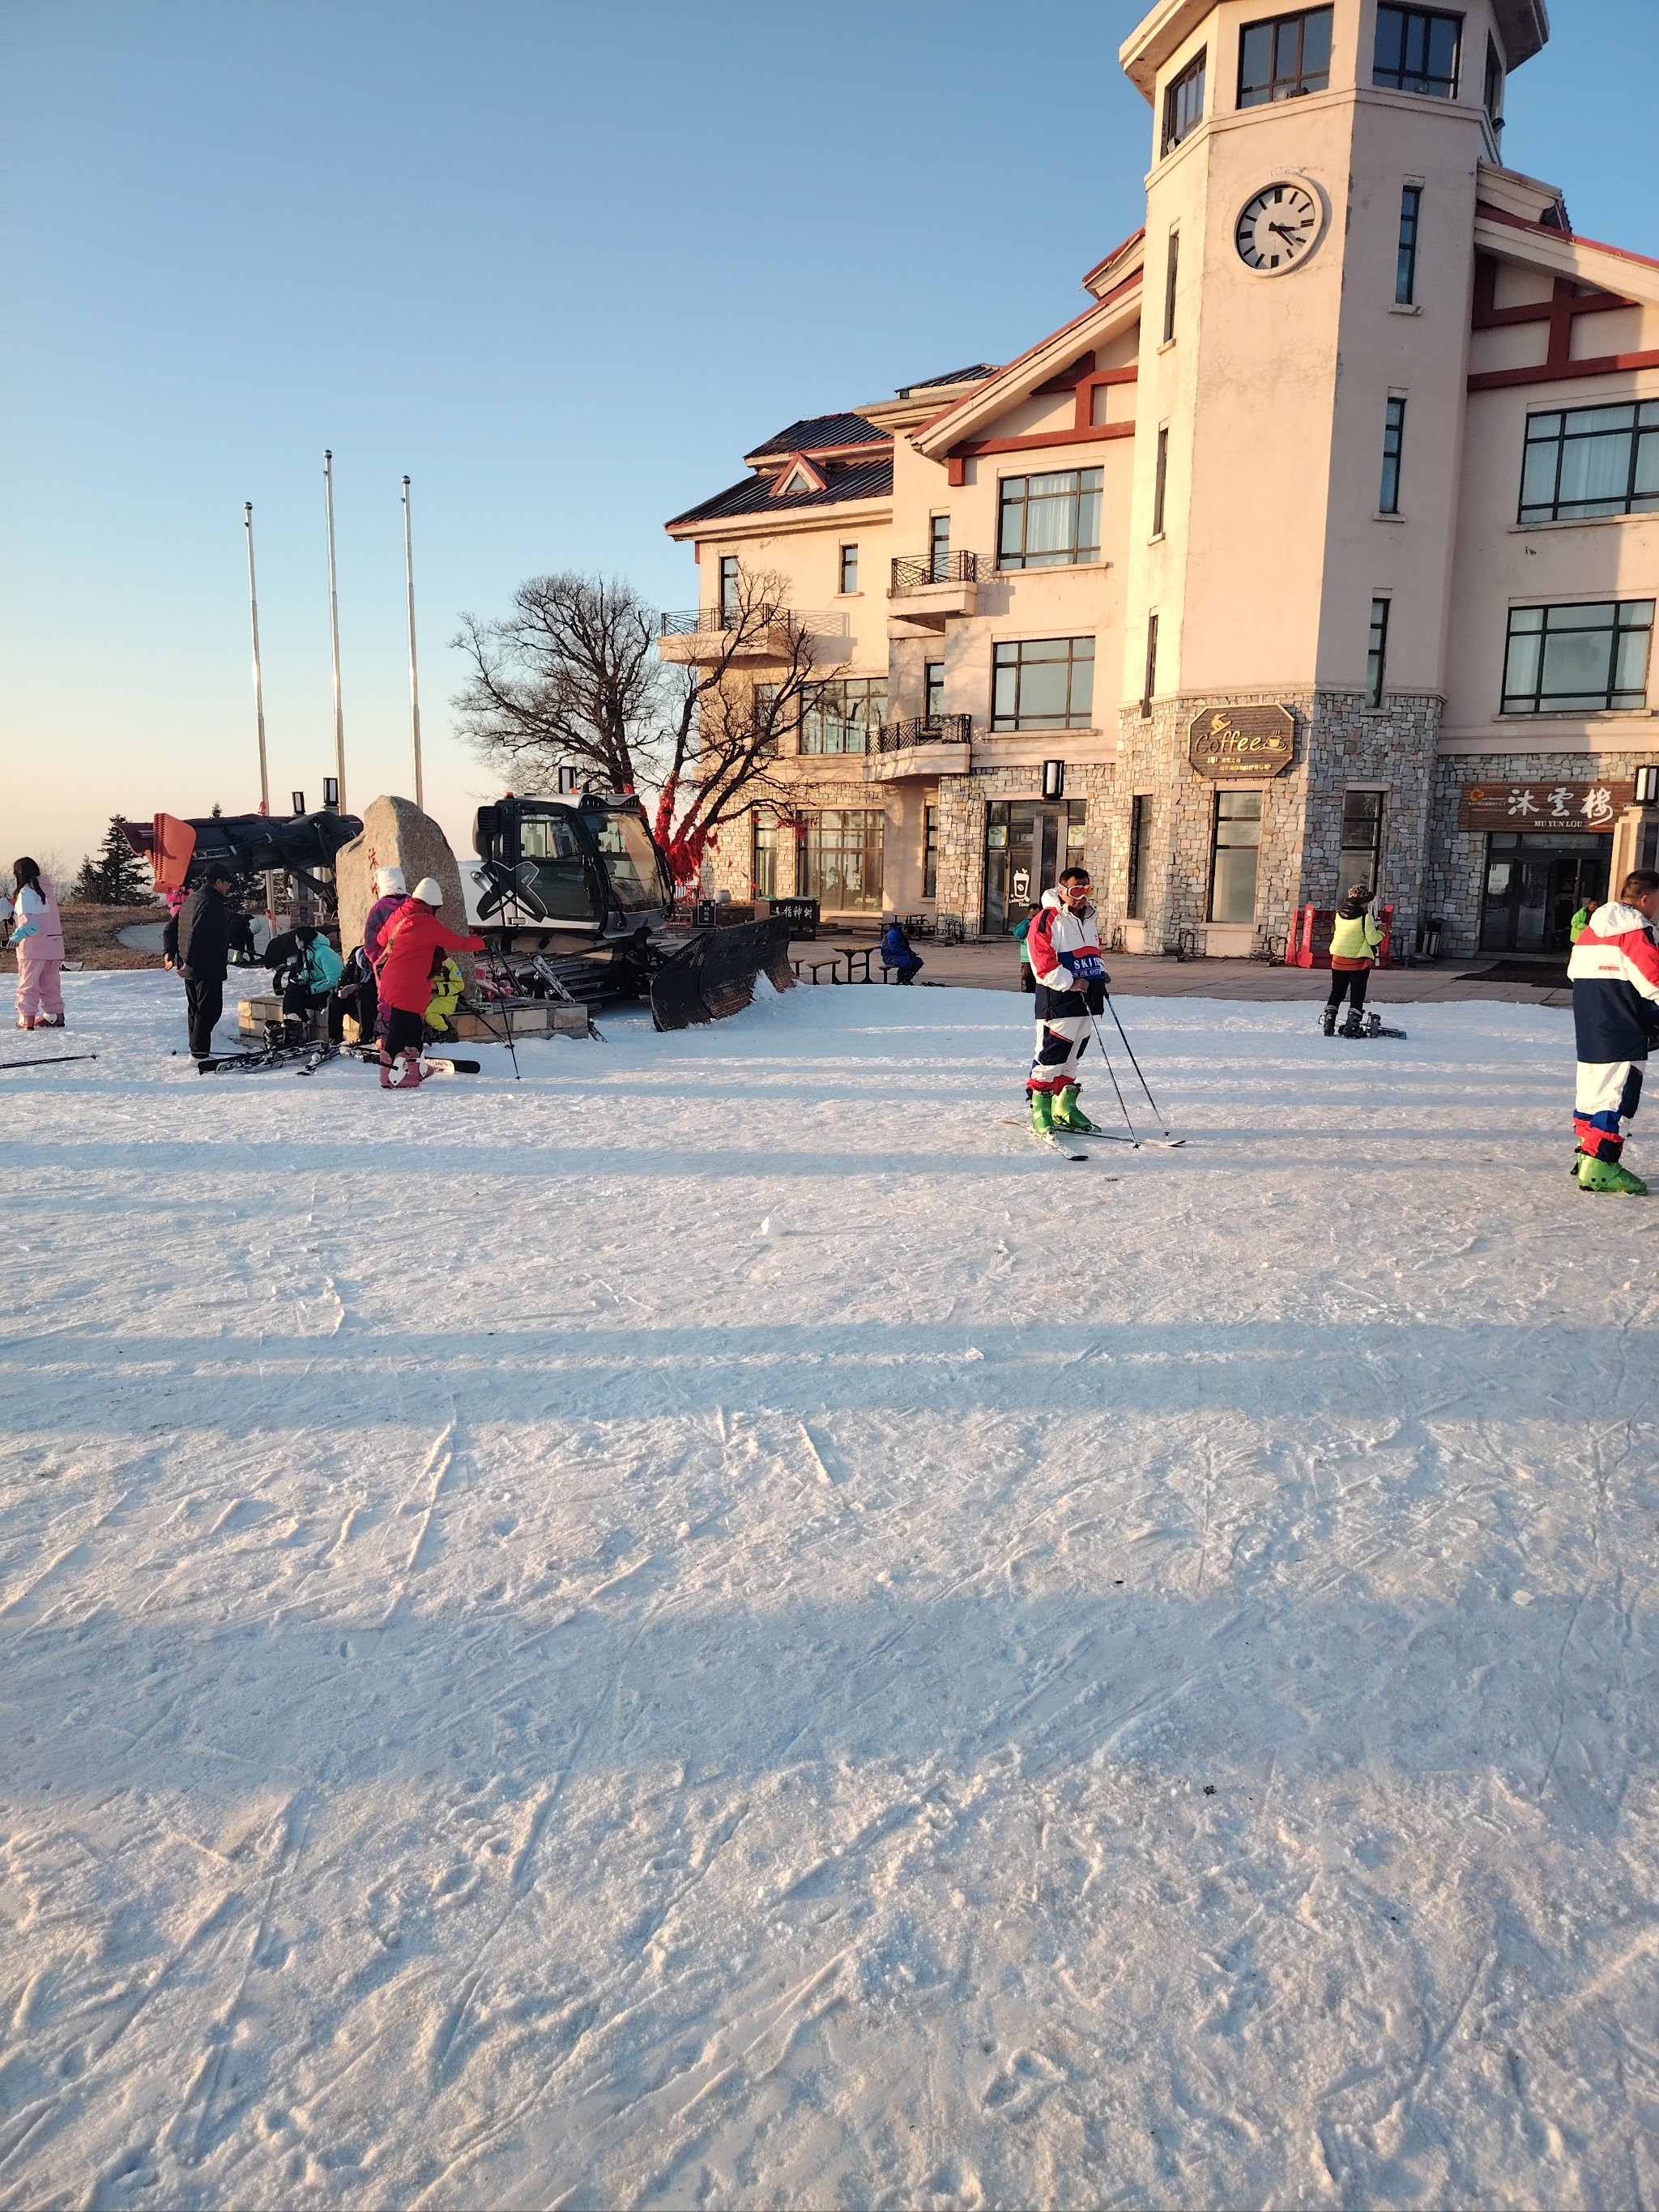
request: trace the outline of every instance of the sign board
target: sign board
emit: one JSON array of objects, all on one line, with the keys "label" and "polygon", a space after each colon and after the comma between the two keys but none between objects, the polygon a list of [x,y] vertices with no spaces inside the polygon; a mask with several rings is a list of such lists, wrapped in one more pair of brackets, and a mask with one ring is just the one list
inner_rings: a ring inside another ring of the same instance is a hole
[{"label": "sign board", "polygon": [[1590,783],[1484,782],[1465,785],[1461,794],[1458,826],[1467,830],[1542,833],[1549,830],[1612,832],[1620,812],[1632,803],[1633,784],[1630,781]]},{"label": "sign board", "polygon": [[1024,868],[1014,870],[1012,888],[1012,896],[1016,901],[1029,901],[1030,893],[1030,878],[1029,871]]},{"label": "sign board", "polygon": [[1218,782],[1259,781],[1277,776],[1294,763],[1295,717],[1283,706],[1238,706],[1206,709],[1194,716],[1189,725],[1189,763],[1195,775]]},{"label": "sign board", "polygon": [[816,939],[820,916],[820,902],[815,897],[774,897],[769,902],[772,918],[787,922],[795,934],[801,939]]}]

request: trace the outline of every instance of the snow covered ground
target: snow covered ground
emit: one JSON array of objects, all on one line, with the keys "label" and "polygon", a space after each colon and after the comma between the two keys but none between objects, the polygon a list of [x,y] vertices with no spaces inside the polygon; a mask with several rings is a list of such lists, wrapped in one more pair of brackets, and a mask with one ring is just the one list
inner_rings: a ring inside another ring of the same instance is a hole
[{"label": "snow covered ground", "polygon": [[95,1064],[0,1077],[3,1169],[0,2206],[1638,2204],[1659,2199],[1654,1380],[1658,1203],[1589,1199],[1570,1185],[1571,1017],[1489,1003],[1402,1010],[1408,1043],[1324,1042],[1304,1006],[1125,1005],[1149,1074],[1193,1145],[1069,1166],[1018,1129],[1029,1001],[968,991],[799,990],[714,1029],[665,1037],[614,1013],[603,1043],[534,1042],[485,1073],[387,1098],[362,1067],[198,1079],[170,977],[132,972],[68,978],[69,1031],[8,1041],[0,1058],[97,1048]]}]

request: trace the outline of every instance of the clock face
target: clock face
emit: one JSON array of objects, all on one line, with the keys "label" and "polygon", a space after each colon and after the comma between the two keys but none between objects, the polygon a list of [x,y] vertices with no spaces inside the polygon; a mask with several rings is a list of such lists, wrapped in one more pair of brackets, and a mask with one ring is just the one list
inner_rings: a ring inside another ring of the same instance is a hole
[{"label": "clock face", "polygon": [[1235,234],[1236,249],[1247,267],[1263,275],[1287,273],[1310,258],[1319,240],[1322,228],[1320,203],[1309,187],[1285,179],[1264,187],[1249,200],[1237,219]]}]

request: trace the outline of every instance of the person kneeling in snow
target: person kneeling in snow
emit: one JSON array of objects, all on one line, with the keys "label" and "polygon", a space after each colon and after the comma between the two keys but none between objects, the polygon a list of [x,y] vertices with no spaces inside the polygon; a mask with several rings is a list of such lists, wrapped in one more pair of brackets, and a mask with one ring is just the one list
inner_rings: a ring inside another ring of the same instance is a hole
[{"label": "person kneeling in snow", "polygon": [[[433,995],[432,975],[435,954],[482,951],[485,941],[481,937],[456,933],[437,920],[435,909],[443,903],[443,890],[434,878],[422,878],[387,928],[376,974],[381,1024],[380,1080],[382,1087],[412,1087],[421,1081],[420,1055],[423,1036],[423,1018]],[[401,1077],[394,1073],[394,1062],[400,1054],[404,1064]]]},{"label": "person kneeling in snow", "polygon": [[1618,900],[1598,907],[1576,939],[1570,959],[1577,1055],[1574,1127],[1577,1145],[1573,1170],[1583,1189],[1642,1196],[1648,1186],[1620,1164],[1624,1138],[1621,1124],[1634,1118],[1641,1092],[1644,1066],[1659,1028],[1659,950],[1651,928],[1659,910],[1659,872],[1639,869],[1626,878]]},{"label": "person kneeling in snow", "polygon": [[1026,939],[1035,981],[1036,1048],[1027,1087],[1033,1132],[1042,1136],[1058,1131],[1093,1134],[1097,1127],[1078,1104],[1079,1085],[1076,1072],[1096,1016],[1103,1011],[1107,976],[1101,957],[1097,910],[1090,899],[1091,880],[1086,870],[1072,866],[1062,872],[1059,889],[1046,891]]}]

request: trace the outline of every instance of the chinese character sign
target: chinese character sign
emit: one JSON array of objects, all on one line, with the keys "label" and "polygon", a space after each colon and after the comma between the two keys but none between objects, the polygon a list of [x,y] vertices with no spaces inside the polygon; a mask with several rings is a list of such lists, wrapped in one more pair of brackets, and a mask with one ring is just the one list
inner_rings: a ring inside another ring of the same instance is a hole
[{"label": "chinese character sign", "polygon": [[1468,830],[1519,831],[1543,838],[1553,829],[1564,833],[1611,832],[1621,811],[1634,802],[1632,782],[1563,783],[1481,783],[1465,785],[1460,799],[1459,826]]}]

